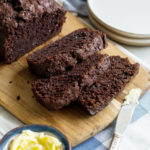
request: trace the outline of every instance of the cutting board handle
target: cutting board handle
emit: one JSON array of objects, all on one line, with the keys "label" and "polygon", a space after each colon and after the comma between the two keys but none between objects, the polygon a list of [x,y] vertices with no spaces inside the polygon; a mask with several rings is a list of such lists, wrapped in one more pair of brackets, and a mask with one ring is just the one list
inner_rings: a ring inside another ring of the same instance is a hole
[{"label": "cutting board handle", "polygon": [[116,132],[113,137],[112,143],[111,144],[109,150],[118,150],[118,147],[120,143],[122,136],[122,135],[117,134]]}]

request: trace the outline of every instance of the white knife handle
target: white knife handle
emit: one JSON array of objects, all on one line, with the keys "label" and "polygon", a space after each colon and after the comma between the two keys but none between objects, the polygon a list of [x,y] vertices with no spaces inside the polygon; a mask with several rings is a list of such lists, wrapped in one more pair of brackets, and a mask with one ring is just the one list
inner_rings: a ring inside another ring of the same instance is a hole
[{"label": "white knife handle", "polygon": [[118,147],[120,143],[122,136],[118,134],[115,133],[113,137],[112,143],[111,144],[109,150],[118,150]]}]

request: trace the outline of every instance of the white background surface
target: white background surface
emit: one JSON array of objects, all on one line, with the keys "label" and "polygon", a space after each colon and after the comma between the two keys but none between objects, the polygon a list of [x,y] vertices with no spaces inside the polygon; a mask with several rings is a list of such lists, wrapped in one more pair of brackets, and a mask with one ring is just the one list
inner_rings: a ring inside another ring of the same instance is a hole
[{"label": "white background surface", "polygon": [[150,66],[150,47],[136,47],[119,44],[121,45],[132,53],[136,56],[141,59]]}]

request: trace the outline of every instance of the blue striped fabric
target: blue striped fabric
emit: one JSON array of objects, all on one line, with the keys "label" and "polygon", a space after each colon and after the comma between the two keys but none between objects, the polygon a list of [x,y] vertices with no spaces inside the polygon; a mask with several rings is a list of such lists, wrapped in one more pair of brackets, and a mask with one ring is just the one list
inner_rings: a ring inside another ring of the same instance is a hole
[{"label": "blue striped fabric", "polygon": [[75,12],[83,16],[88,16],[87,10],[86,7],[86,0],[60,0],[62,1],[65,8],[69,11]]}]

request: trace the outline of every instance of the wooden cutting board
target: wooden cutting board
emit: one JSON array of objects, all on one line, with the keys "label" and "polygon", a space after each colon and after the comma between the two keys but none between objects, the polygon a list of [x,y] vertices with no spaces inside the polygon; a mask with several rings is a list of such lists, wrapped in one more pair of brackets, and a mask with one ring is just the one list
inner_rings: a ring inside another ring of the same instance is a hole
[{"label": "wooden cutting board", "polygon": [[[73,147],[84,141],[95,134],[108,126],[116,117],[120,109],[122,101],[129,90],[133,88],[138,87],[142,89],[143,93],[150,87],[150,78],[149,74],[146,70],[141,67],[139,73],[133,81],[120,93],[118,97],[111,102],[109,106],[108,106],[103,110],[94,116],[89,116],[77,106],[73,105],[58,111],[49,111],[42,106],[33,98],[33,94],[31,90],[31,83],[35,76],[29,71],[25,56],[10,65],[0,64],[0,104],[3,106],[15,116],[26,124],[44,124],[49,125],[58,129],[64,133],[68,137]],[[67,20],[64,26],[62,31],[56,38],[52,40],[53,41],[79,28],[85,27],[86,26],[75,17],[68,13],[67,16]],[[107,49],[102,52],[111,55],[119,55],[123,57],[127,57],[122,52],[111,43],[109,41],[109,45]],[[38,49],[47,44],[52,41],[49,41],[37,48]]]}]

